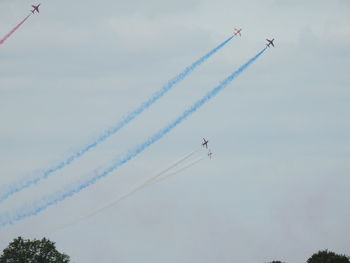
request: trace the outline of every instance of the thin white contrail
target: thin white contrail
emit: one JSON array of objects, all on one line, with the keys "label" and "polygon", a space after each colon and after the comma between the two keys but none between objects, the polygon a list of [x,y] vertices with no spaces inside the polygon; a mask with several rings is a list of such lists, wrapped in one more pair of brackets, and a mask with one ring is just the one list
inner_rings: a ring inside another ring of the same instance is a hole
[{"label": "thin white contrail", "polygon": [[174,176],[187,169],[191,167],[201,161],[205,159],[205,157],[200,157],[198,158],[192,162],[181,168],[171,173],[164,175],[166,176],[160,177],[159,177],[155,180],[146,186],[150,185],[152,185],[154,184],[162,181],[170,177]]},{"label": "thin white contrail", "polygon": [[[199,150],[195,150],[187,154],[169,166],[165,169],[153,176],[148,179],[141,184],[134,188],[132,190],[121,196],[116,200],[96,210],[89,214],[74,221],[64,225],[56,229],[54,232],[58,231],[71,225],[77,224],[78,223],[83,220],[90,218],[99,213],[114,206],[115,206],[128,197],[141,190],[148,186],[150,186],[163,180],[167,178],[168,174],[162,177],[161,176],[165,174],[172,169],[175,168],[195,154]],[[203,157],[198,158],[200,159],[196,159],[196,161],[192,162],[184,167],[174,172],[169,174],[169,176],[171,176],[176,174],[193,165],[203,159]]]}]

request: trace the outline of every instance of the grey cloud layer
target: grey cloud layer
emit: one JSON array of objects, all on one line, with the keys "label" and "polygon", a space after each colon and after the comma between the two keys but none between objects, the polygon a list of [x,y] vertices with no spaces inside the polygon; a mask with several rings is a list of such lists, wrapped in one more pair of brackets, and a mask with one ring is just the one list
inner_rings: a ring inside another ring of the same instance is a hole
[{"label": "grey cloud layer", "polygon": [[[347,191],[349,165],[350,127],[347,122],[350,98],[348,69],[350,65],[348,1],[175,1],[83,2],[43,2],[40,15],[33,16],[0,50],[0,151],[1,183],[46,165],[81,143],[136,105],[185,65],[226,37],[235,26],[243,27],[243,36],[202,68],[117,138],[113,138],[93,155],[62,175],[64,179],[80,177],[78,173],[105,163],[162,125],[211,87],[263,45],[266,37],[276,37],[276,48],[270,50],[263,59],[233,83],[232,87],[159,144],[155,145],[119,173],[46,213],[3,230],[0,244],[2,249],[15,236],[38,237],[48,235],[77,262],[187,262],[233,262],[266,262],[273,259],[280,259],[289,263],[302,262],[316,250],[327,248],[349,255],[349,237],[345,235],[350,216],[346,209],[350,201]],[[170,163],[181,155],[202,136],[209,136],[215,156],[213,160],[131,198],[110,211],[58,233],[49,233],[64,218],[74,218],[106,203],[161,167],[161,163]],[[5,33],[26,14],[30,1],[0,1],[1,35]],[[25,198],[34,199],[48,188],[56,189],[61,179],[55,180],[4,204],[10,207]]]}]

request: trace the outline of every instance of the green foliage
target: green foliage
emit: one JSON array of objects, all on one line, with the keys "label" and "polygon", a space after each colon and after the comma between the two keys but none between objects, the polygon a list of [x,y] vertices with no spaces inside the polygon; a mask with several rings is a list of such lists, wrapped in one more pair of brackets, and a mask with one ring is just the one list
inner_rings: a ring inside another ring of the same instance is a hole
[{"label": "green foliage", "polygon": [[25,240],[20,237],[18,237],[11,242],[8,247],[3,250],[3,253],[0,257],[0,263],[69,263],[70,261],[69,256],[66,255],[57,251],[54,243],[49,240],[45,238],[38,240],[34,239],[33,241],[29,240]]},{"label": "green foliage", "polygon": [[312,255],[307,261],[307,263],[350,263],[349,257],[345,255],[336,254],[336,253],[326,250],[322,250],[324,251],[320,251]]}]

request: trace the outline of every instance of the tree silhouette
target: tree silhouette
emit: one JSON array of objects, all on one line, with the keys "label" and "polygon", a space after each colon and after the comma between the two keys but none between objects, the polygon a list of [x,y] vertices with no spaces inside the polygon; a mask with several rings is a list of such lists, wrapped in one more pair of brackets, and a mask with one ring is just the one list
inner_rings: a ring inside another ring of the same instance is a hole
[{"label": "tree silhouette", "polygon": [[333,252],[326,250],[322,250],[324,251],[320,251],[312,255],[307,261],[307,263],[350,263],[349,257],[345,255],[337,254]]},{"label": "tree silhouette", "polygon": [[3,253],[0,257],[0,263],[69,263],[70,261],[69,257],[65,254],[58,252],[55,247],[56,244],[45,238],[41,240],[37,240],[35,239],[32,241],[28,239],[26,240],[21,237],[18,237],[11,242],[8,247],[3,250]]}]

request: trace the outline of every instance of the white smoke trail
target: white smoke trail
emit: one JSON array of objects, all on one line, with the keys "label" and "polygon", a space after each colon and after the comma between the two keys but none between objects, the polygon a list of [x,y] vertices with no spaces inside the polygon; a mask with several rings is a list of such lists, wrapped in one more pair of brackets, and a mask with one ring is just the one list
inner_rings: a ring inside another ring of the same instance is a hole
[{"label": "white smoke trail", "polygon": [[149,184],[147,185],[152,185],[162,181],[168,178],[176,175],[193,166],[201,161],[205,159],[205,157],[200,157],[198,158],[192,162],[181,168],[171,173],[169,173],[161,177],[159,177],[153,181]]},{"label": "white smoke trail", "polygon": [[82,217],[64,225],[57,228],[54,232],[58,231],[67,227],[78,223],[86,219],[90,218],[99,213],[110,208],[115,206],[127,198],[139,191],[147,187],[164,180],[170,176],[177,174],[204,159],[203,157],[198,158],[193,162],[183,167],[176,171],[164,176],[162,176],[171,170],[175,168],[187,160],[197,152],[198,150],[191,152],[169,166],[165,169],[153,176],[149,178],[141,184],[132,189],[132,190],[121,196],[116,200]]}]

